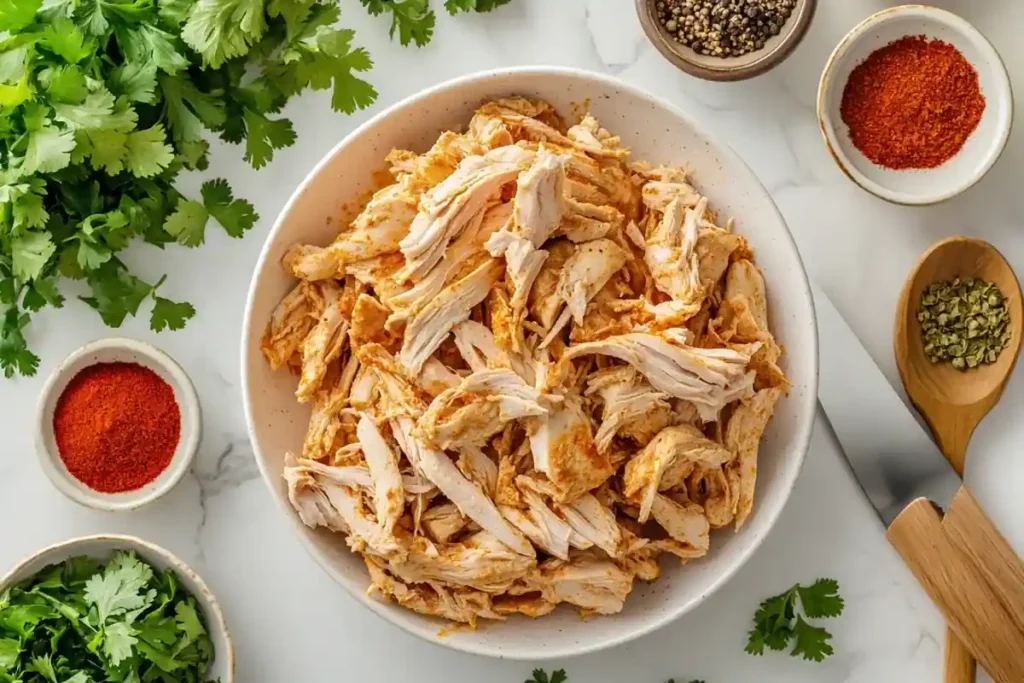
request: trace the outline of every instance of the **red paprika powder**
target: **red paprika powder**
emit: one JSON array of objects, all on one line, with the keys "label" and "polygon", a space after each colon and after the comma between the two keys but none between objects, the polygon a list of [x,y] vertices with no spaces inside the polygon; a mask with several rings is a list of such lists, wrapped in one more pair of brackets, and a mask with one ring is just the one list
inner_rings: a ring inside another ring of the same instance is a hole
[{"label": "red paprika powder", "polygon": [[138,364],[118,362],[97,364],[80,371],[68,385],[57,402],[53,423],[59,454],[70,473],[85,485],[98,492],[115,493],[138,489],[155,479],[169,465],[180,438],[180,411],[171,386],[153,371]]},{"label": "red paprika powder", "polygon": [[891,169],[921,169],[937,167],[957,154],[980,122],[986,106],[976,70],[954,46],[940,40],[930,40],[923,36],[907,36],[875,51],[852,71],[844,89],[840,113],[848,128],[852,143],[872,162]]}]

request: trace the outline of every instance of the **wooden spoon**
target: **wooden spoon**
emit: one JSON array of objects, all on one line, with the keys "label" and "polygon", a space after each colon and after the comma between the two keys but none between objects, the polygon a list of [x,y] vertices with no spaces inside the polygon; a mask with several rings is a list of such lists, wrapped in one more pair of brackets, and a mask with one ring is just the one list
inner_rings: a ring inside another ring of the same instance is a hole
[{"label": "wooden spoon", "polygon": [[[1016,363],[1022,341],[1022,298],[1020,284],[1006,259],[988,242],[968,237],[952,237],[935,244],[921,258],[909,277],[901,293],[897,307],[894,344],[896,360],[904,387],[911,401],[926,420],[942,452],[962,477],[968,443],[976,427],[999,399]],[[958,277],[979,277],[995,284],[1005,297],[1010,320],[1011,340],[994,363],[963,371],[955,369],[948,363],[933,364],[926,357],[917,313],[922,293],[932,282],[948,280]],[[976,663],[965,645],[949,630],[946,641],[945,666],[945,683],[974,683]]]}]

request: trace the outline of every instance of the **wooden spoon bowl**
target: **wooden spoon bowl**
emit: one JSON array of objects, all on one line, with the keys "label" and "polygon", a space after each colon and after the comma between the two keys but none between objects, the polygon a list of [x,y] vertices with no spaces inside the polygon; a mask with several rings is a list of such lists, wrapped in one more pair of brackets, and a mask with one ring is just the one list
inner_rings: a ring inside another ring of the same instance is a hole
[{"label": "wooden spoon bowl", "polygon": [[[910,400],[926,419],[942,451],[961,475],[968,442],[977,425],[998,400],[1011,374],[1020,351],[1024,318],[1020,285],[1009,263],[990,243],[969,237],[952,237],[937,243],[924,254],[908,278],[897,305],[894,346],[900,375]],[[933,282],[958,278],[976,277],[994,283],[1005,297],[1010,320],[1011,340],[995,362],[964,371],[953,368],[949,363],[931,363],[925,354],[921,326],[916,317],[923,291]]]}]

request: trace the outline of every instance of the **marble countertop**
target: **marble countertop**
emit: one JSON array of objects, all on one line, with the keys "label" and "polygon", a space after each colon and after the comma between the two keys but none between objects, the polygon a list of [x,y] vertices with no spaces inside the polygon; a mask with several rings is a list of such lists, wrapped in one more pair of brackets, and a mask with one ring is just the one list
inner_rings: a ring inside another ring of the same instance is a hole
[{"label": "marble countertop", "polygon": [[[239,339],[249,276],[267,232],[290,193],[327,149],[365,119],[406,95],[462,73],[522,64],[568,65],[616,75],[683,107],[736,149],[766,184],[790,225],[810,273],[827,291],[895,386],[900,386],[890,346],[894,309],[903,280],[922,251],[944,236],[964,233],[990,240],[1020,270],[1024,265],[1024,195],[1017,180],[1024,171],[1024,138],[1014,136],[1001,160],[979,185],[953,201],[931,208],[901,208],[861,192],[836,168],[822,144],[813,110],[818,76],[831,49],[852,25],[890,3],[877,0],[822,0],[806,40],[784,64],[763,77],[733,85],[702,82],[678,72],[645,40],[630,0],[518,0],[491,15],[450,18],[440,11],[434,41],[421,51],[388,42],[386,21],[368,17],[355,2],[345,2],[343,19],[376,60],[370,79],[381,92],[374,108],[350,117],[331,112],[326,93],[314,93],[292,102],[285,113],[295,121],[299,140],[259,173],[245,166],[238,149],[217,145],[207,177],[226,175],[239,193],[253,200],[262,218],[247,238],[239,242],[216,232],[201,250],[134,248],[125,259],[146,276],[170,273],[165,295],[196,302],[199,314],[184,331],[156,337],[142,320],[128,321],[120,333],[153,341],[177,358],[195,381],[203,406],[204,436],[194,469],[170,495],[144,510],[119,516],[84,510],[58,494],[35,462],[32,427],[36,396],[48,372],[74,347],[110,333],[84,304],[37,316],[31,328],[32,343],[43,359],[38,377],[1,383],[0,519],[4,519],[0,569],[51,541],[94,532],[129,532],[166,546],[192,564],[214,588],[234,628],[240,683],[347,680],[518,683],[528,676],[530,665],[465,656],[415,639],[371,614],[331,581],[306,554],[266,492],[251,455],[240,398]],[[767,541],[736,577],[698,609],[655,634],[616,649],[563,662],[572,683],[654,683],[703,677],[708,683],[930,683],[941,680],[942,618],[889,546],[877,519],[852,480],[828,431],[820,424],[792,499]],[[848,609],[831,625],[837,654],[821,665],[777,654],[755,659],[741,652],[757,602],[794,583],[832,575],[841,582]],[[1017,447],[1024,429],[1012,413],[1024,397],[1024,377],[1017,372],[1002,401],[975,434],[968,456],[967,482],[1019,553],[1024,554],[1024,462]],[[1005,58],[1018,93],[1024,90],[1024,45],[1016,28],[1024,24],[1024,2],[943,0],[935,3],[961,14],[986,34]],[[198,187],[199,176],[185,180],[188,190]]]}]

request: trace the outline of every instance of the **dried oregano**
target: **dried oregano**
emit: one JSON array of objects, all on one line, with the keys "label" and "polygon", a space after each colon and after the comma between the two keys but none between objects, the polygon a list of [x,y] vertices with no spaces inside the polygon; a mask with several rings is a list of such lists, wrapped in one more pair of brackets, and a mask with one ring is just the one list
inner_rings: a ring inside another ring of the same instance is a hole
[{"label": "dried oregano", "polygon": [[977,278],[958,278],[933,283],[923,292],[917,316],[921,325],[925,353],[932,363],[948,362],[957,369],[965,370],[982,364],[995,362],[1000,352],[1008,345],[1011,335],[1009,316],[1003,295],[995,285]]}]

